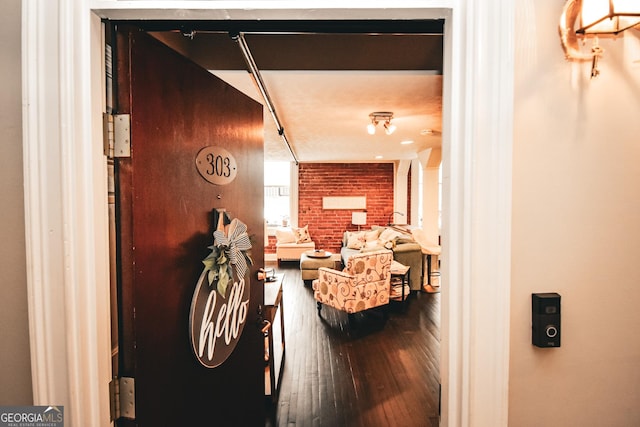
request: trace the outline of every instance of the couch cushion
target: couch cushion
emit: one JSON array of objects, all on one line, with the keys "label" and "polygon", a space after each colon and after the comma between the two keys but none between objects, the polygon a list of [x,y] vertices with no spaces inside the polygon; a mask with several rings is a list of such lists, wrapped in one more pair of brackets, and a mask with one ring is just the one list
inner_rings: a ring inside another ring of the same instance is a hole
[{"label": "couch cushion", "polygon": [[288,228],[277,228],[275,234],[276,232],[276,240],[277,244],[295,243],[296,241],[296,237],[292,229]]},{"label": "couch cushion", "polygon": [[281,248],[300,248],[306,250],[315,249],[315,242],[311,241],[312,242],[296,243],[277,243],[276,247]]},{"label": "couch cushion", "polygon": [[343,245],[351,249],[359,249],[370,248],[375,245],[376,247],[381,246],[377,242],[380,230],[371,230],[354,232],[348,231],[345,232],[345,237],[343,240]]},{"label": "couch cushion", "polygon": [[365,242],[364,246],[359,250],[362,252],[369,252],[384,249],[386,248],[381,244],[382,243],[378,240],[372,240],[374,241],[369,241]]},{"label": "couch cushion", "polygon": [[400,244],[398,244],[394,247],[393,251],[398,253],[416,251],[421,251],[421,247],[418,243],[414,242],[409,242]]},{"label": "couch cushion", "polygon": [[381,232],[379,236],[379,240],[380,240],[384,243],[391,241],[393,241],[399,238],[406,237],[404,234],[391,228],[386,228]]}]

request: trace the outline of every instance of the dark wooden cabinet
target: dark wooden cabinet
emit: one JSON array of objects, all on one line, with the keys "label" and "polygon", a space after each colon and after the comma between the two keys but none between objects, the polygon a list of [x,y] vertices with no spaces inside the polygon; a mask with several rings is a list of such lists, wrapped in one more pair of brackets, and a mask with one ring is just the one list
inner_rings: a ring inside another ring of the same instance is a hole
[{"label": "dark wooden cabinet", "polygon": [[269,323],[265,330],[265,395],[271,397],[272,401],[277,401],[281,374],[285,356],[285,337],[283,307],[282,286],[284,278],[284,274],[277,274],[272,282],[264,281],[264,317]]}]

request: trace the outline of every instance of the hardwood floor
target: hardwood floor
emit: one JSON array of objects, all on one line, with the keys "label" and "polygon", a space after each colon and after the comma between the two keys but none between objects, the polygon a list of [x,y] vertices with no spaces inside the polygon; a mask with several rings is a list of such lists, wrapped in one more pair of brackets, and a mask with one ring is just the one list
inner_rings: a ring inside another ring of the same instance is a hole
[{"label": "hardwood floor", "polygon": [[438,427],[440,336],[440,294],[417,293],[410,296],[404,312],[400,303],[392,303],[386,322],[382,311],[376,309],[354,314],[351,323],[346,313],[324,306],[319,318],[311,286],[305,286],[301,278],[298,263],[283,263],[275,270],[285,273],[283,288],[283,311],[285,319],[286,354],[281,381],[278,402],[268,405],[267,427],[299,426],[364,427],[391,426],[413,427]]}]

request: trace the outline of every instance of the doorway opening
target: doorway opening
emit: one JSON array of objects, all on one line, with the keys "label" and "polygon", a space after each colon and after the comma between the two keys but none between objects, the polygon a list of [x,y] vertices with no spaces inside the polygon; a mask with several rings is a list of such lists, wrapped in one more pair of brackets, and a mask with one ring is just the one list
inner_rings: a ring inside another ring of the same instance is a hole
[{"label": "doorway opening", "polygon": [[[175,26],[173,22],[168,23],[158,22],[144,25],[148,27],[148,31],[152,32],[158,39],[166,43],[175,50],[198,63],[198,61],[204,62],[205,60],[201,57],[199,57],[196,51],[187,47],[189,40],[196,40],[198,37],[198,30],[185,30],[184,26],[187,25],[183,22],[179,24],[182,28],[178,30],[174,29],[166,29],[160,28],[164,25]],[[404,31],[409,31],[406,36],[413,36],[413,38],[424,33],[431,33],[435,31],[430,28],[420,27],[419,25],[416,27],[409,27]],[[421,70],[434,75],[439,75],[442,71],[440,67],[440,70]],[[213,34],[220,35],[218,31],[208,30],[199,30],[206,34],[212,34],[207,31],[212,31]],[[442,42],[440,39],[440,66],[442,66]],[[398,36],[398,28],[392,28],[387,30]],[[387,65],[386,73],[394,69],[393,65]],[[361,34],[362,28],[352,34],[353,36],[357,36]],[[326,22],[323,24],[331,27],[332,22]],[[357,160],[363,162],[367,160],[366,158],[361,158]],[[226,73],[220,71],[218,74],[223,75]],[[344,31],[347,29],[344,27],[339,27]],[[223,34],[224,37],[228,38],[228,34]],[[411,22],[411,25],[415,25],[417,22]],[[234,72],[227,73],[227,77]],[[443,30],[440,28],[440,37]],[[342,39],[344,40],[345,35],[341,35]],[[353,24],[357,29],[357,25],[354,22]],[[233,76],[228,78],[233,80]],[[315,72],[319,72],[319,70],[314,70]],[[421,30],[418,32],[417,27]],[[224,58],[224,55],[219,56]]]},{"label": "doorway opening", "polygon": [[[34,260],[28,271],[29,301],[39,307],[40,296],[54,293],[64,298],[69,310],[38,312],[31,325],[33,384],[38,396],[76,404],[71,419],[82,424],[108,424],[107,386],[102,380],[108,377],[108,280],[106,193],[107,184],[101,143],[87,144],[102,139],[103,92],[101,86],[103,71],[100,19],[226,19],[231,20],[282,19],[286,20],[325,19],[447,19],[445,58],[448,77],[445,82],[445,160],[443,172],[443,240],[446,246],[442,267],[455,286],[445,286],[443,305],[443,425],[462,425],[467,422],[506,426],[508,407],[509,358],[511,174],[511,153],[513,138],[513,44],[516,38],[515,4],[489,2],[480,14],[472,2],[444,2],[432,7],[419,6],[413,1],[401,1],[384,10],[349,2],[336,6],[319,7],[315,2],[296,2],[294,9],[275,2],[262,2],[259,9],[254,2],[202,2],[189,4],[190,10],[174,2],[129,2],[107,1],[34,4],[23,9],[23,88],[28,101],[23,119],[29,131],[24,134],[24,156],[46,166],[51,159],[45,155],[53,149],[65,154],[63,168],[35,167],[25,179],[25,199],[35,203],[25,214],[27,230],[33,237],[27,256]],[[72,265],[72,273],[51,281],[45,274],[49,265]],[[53,235],[45,225],[52,221],[78,225],[83,232],[66,231]],[[68,370],[59,372],[60,380],[52,384],[50,368],[63,360],[68,360]],[[52,349],[47,337],[61,335],[66,330],[67,343]],[[81,396],[71,394],[68,384],[76,384],[85,391]],[[39,202],[55,198],[44,210]],[[50,139],[41,135],[62,135],[66,137]],[[63,16],[64,20],[50,20],[47,16]],[[60,247],[68,248],[62,256]],[[93,281],[96,287],[84,286]]]}]

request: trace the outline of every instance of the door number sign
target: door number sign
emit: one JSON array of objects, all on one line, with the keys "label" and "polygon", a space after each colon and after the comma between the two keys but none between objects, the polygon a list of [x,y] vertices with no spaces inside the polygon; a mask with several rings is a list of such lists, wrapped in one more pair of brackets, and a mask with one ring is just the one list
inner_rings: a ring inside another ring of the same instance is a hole
[{"label": "door number sign", "polygon": [[196,167],[201,176],[210,183],[218,185],[226,185],[230,183],[236,178],[237,172],[237,162],[231,153],[224,148],[212,146],[208,146],[201,149],[196,156]]}]

